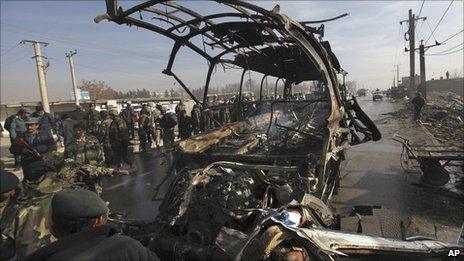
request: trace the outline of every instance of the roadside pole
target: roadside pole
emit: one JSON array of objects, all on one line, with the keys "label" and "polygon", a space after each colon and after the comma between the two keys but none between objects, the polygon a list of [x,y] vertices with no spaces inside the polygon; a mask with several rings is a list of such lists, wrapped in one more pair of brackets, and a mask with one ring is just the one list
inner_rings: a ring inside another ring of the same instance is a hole
[{"label": "roadside pole", "polygon": [[413,14],[411,9],[409,9],[408,15],[408,19],[406,20],[400,21],[400,25],[404,22],[408,22],[409,28],[407,33],[408,35],[408,39],[405,38],[405,40],[409,41],[409,51],[406,47],[405,52],[409,52],[410,60],[410,72],[408,92],[407,92],[409,96],[413,96],[411,95],[416,91],[415,84],[415,24],[416,20],[420,20],[421,19],[426,20],[426,17],[417,17]]},{"label": "roadside pole", "polygon": [[410,76],[409,89],[409,93],[414,91],[415,89],[415,50],[414,52],[415,46],[415,15],[413,14],[411,9],[409,9],[409,29],[408,33],[409,37],[409,45],[410,65]]},{"label": "roadside pole", "polygon": [[21,44],[30,43],[33,45],[35,54],[36,55],[32,58],[35,58],[36,62],[37,73],[38,77],[38,81],[41,95],[42,105],[44,109],[45,110],[43,111],[50,112],[50,107],[49,103],[45,77],[43,61],[42,62],[41,46],[39,45],[43,44],[45,48],[48,44],[48,43],[36,41],[27,40],[23,40],[19,43]]},{"label": "roadside pole", "polygon": [[78,105],[80,105],[79,96],[80,98],[80,93],[78,87],[77,89],[77,85],[75,77],[74,67],[73,60],[72,56],[76,54],[77,54],[77,50],[73,51],[75,52],[71,51],[69,53],[65,53],[65,55],[68,59],[68,60],[70,67],[71,77],[73,88],[75,100],[75,104]]}]

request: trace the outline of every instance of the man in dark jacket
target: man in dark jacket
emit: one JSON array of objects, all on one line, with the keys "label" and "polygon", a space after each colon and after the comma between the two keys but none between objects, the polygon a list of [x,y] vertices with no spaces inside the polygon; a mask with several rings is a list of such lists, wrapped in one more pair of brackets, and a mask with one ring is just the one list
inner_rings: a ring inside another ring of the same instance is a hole
[{"label": "man in dark jacket", "polygon": [[85,124],[86,114],[82,108],[82,106],[80,105],[76,105],[76,109],[71,113],[71,118],[77,122]]},{"label": "man in dark jacket", "polygon": [[63,114],[62,119],[62,127],[63,125],[61,136],[63,137],[63,141],[65,149],[65,156],[69,145],[73,140],[74,136],[74,131],[73,127],[75,123],[76,125],[76,121],[72,119],[69,115],[70,114]]},{"label": "man in dark jacket", "polygon": [[23,167],[31,163],[36,161],[41,160],[41,156],[50,151],[53,151],[57,149],[56,144],[52,136],[49,132],[45,131],[39,129],[39,120],[36,118],[30,118],[26,123],[27,128],[27,132],[19,143],[20,144],[24,142],[30,147],[28,148],[22,144],[22,155],[21,164]]},{"label": "man in dark jacket", "polygon": [[35,111],[31,116],[39,119],[39,122],[40,130],[46,131],[52,134],[52,129],[56,134],[56,125],[54,117],[49,113],[44,111],[44,108],[41,106],[37,106]]},{"label": "man in dark jacket", "polygon": [[20,166],[22,151],[21,147],[17,144],[17,140],[24,137],[24,136],[27,131],[26,122],[29,118],[30,113],[27,109],[21,108],[18,112],[16,116],[11,119],[11,123],[6,125],[9,132],[11,145],[9,151],[14,155],[15,163],[15,170],[19,170]]},{"label": "man in dark jacket", "polygon": [[414,120],[419,121],[421,117],[421,111],[423,107],[425,104],[425,100],[420,92],[418,92],[417,91],[415,99],[414,97],[411,102],[412,102],[414,109]]},{"label": "man in dark jacket", "polygon": [[194,104],[191,113],[192,122],[194,131],[194,134],[196,134],[200,133],[201,125],[201,116],[202,118],[200,107],[198,104]]},{"label": "man in dark jacket", "polygon": [[178,124],[179,134],[179,138],[182,140],[190,138],[192,134],[193,129],[192,118],[188,116],[187,115],[186,110],[182,110],[179,114]]},{"label": "man in dark jacket", "polygon": [[133,116],[134,111],[132,107],[131,106],[131,101],[128,101],[125,108],[121,111],[121,116],[122,118],[126,123],[129,134],[129,138],[132,139],[134,138],[134,124],[132,116]]},{"label": "man in dark jacket", "polygon": [[165,109],[160,106],[159,108],[161,112],[161,115],[159,119],[159,125],[162,131],[163,143],[164,148],[166,149],[170,149],[173,147],[175,139],[174,129],[177,124],[177,118],[176,114],[172,113],[168,113]]},{"label": "man in dark jacket", "polygon": [[54,236],[58,238],[58,241],[44,247],[29,256],[26,260],[133,260],[159,260],[155,253],[146,248],[138,241],[126,236],[121,235],[113,228],[104,224],[108,210],[104,201],[91,191],[78,189],[79,190],[68,190],[59,192],[54,195],[52,201],[52,232]]}]

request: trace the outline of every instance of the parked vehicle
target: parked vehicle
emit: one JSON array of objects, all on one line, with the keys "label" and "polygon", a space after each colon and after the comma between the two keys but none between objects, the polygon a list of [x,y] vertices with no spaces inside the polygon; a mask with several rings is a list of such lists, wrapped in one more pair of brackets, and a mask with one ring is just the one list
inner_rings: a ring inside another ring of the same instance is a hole
[{"label": "parked vehicle", "polygon": [[373,101],[380,100],[384,99],[383,98],[383,92],[378,89],[376,89],[376,90],[372,92],[372,97]]}]

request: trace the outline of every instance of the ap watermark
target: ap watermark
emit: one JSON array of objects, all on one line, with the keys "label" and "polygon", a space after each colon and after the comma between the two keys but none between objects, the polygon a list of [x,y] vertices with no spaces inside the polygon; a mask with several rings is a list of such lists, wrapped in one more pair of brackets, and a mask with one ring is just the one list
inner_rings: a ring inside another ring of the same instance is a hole
[{"label": "ap watermark", "polygon": [[461,250],[457,249],[450,249],[448,252],[448,257],[456,257],[460,255],[461,254]]}]

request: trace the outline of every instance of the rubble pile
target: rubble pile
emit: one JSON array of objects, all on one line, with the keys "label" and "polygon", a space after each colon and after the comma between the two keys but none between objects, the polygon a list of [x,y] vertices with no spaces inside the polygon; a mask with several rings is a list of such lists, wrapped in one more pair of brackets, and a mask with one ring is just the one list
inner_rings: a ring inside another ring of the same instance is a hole
[{"label": "rubble pile", "polygon": [[464,109],[464,101],[462,97],[452,92],[432,92],[427,95],[427,106],[424,107],[423,112],[423,121],[427,127],[440,142],[447,145],[455,145],[461,144],[464,137],[464,117],[463,113]]}]

